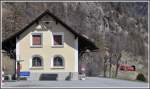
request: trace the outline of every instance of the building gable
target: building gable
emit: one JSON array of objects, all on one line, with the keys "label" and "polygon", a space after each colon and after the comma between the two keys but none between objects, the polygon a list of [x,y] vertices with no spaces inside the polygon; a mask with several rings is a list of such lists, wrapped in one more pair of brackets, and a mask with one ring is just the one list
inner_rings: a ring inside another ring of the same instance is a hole
[{"label": "building gable", "polygon": [[[50,23],[51,21],[55,21],[56,24],[60,24],[61,25],[65,28],[70,32],[73,34],[74,34],[75,38],[78,37],[79,39],[79,43],[80,47],[83,47],[81,48],[78,48],[81,50],[83,48],[84,49],[82,50],[88,49],[92,50],[97,49],[97,48],[93,42],[88,38],[84,36],[83,35],[76,32],[66,24],[63,22],[57,17],[51,13],[50,14],[49,10],[47,10],[43,13],[30,23],[21,30],[12,36],[7,39],[4,40],[2,44],[5,46],[2,46],[4,50],[8,49],[8,45],[11,49],[14,49],[15,48],[15,44],[10,47],[11,46],[7,44],[12,43],[16,43],[16,38],[20,36],[20,34],[22,34],[24,32],[33,25],[35,24],[39,24],[39,21],[42,20],[47,22],[44,23]],[[46,17],[49,16],[52,18],[48,18],[48,19],[42,17]],[[45,21],[47,20],[49,21]]]}]

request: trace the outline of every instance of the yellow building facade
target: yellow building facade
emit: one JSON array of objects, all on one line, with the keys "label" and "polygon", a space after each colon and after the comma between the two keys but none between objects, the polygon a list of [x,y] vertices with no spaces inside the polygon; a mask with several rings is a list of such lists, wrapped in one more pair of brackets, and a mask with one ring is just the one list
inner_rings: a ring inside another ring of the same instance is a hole
[{"label": "yellow building facade", "polygon": [[[30,77],[31,75],[30,79],[32,79],[31,77],[38,76],[38,77],[43,73],[51,73],[60,74],[66,77],[57,77],[64,80],[70,72],[76,75],[76,76],[77,77],[72,79],[77,79],[78,69],[78,38],[74,38],[76,37],[64,27],[60,24],[51,19],[48,20],[39,21],[39,24],[36,24],[36,23],[29,28],[24,32],[21,34],[17,40],[16,49],[17,50],[16,55],[18,57],[17,60],[21,62],[20,63],[21,67],[20,72],[30,72]],[[32,35],[34,34],[40,34],[41,36],[41,43],[40,47],[34,47],[32,44]],[[58,46],[53,45],[53,36],[54,34],[58,34],[62,36],[62,45]],[[54,66],[54,57],[56,57],[57,56],[62,57],[63,65],[64,66]],[[37,57],[36,56],[41,58],[42,64],[41,66],[36,66],[36,67],[32,65],[33,59],[33,57]],[[45,22],[46,21],[49,23],[47,25]],[[50,16],[49,18],[51,18]]]},{"label": "yellow building facade", "polygon": [[[80,34],[75,31],[57,17],[51,13],[47,10],[39,16],[37,18],[27,25],[22,29],[13,35],[3,41],[3,50],[10,51],[11,51],[15,50],[14,54],[13,54],[15,58],[16,72],[16,77],[23,77],[27,79],[28,80],[69,80],[78,80],[79,66],[79,54],[80,56],[87,50],[94,50],[98,48],[95,45],[89,38],[82,34]],[[11,43],[12,45],[9,44]]]}]

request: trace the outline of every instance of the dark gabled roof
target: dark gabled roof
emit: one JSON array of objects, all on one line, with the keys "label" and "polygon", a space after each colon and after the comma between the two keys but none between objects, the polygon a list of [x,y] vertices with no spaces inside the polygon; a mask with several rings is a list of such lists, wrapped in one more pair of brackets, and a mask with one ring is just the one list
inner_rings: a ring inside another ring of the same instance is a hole
[{"label": "dark gabled roof", "polygon": [[[37,22],[43,17],[46,15],[48,15],[52,17],[52,18],[56,20],[56,22],[60,23],[61,24],[77,37],[79,37],[79,41],[84,42],[86,42],[86,44],[91,45],[86,47],[92,50],[97,49],[98,49],[94,43],[89,39],[81,34],[80,34],[76,32],[70,27],[62,21],[57,17],[54,15],[48,10],[47,10],[44,12],[34,20],[26,26],[21,30],[16,33],[3,41],[2,44],[6,44],[7,42],[11,40],[16,40],[16,36],[17,37],[22,33],[25,31],[31,26]],[[82,47],[83,46],[84,48],[84,45],[80,46]],[[88,47],[92,46],[91,47],[91,48]],[[14,41],[10,41],[12,42]]]}]

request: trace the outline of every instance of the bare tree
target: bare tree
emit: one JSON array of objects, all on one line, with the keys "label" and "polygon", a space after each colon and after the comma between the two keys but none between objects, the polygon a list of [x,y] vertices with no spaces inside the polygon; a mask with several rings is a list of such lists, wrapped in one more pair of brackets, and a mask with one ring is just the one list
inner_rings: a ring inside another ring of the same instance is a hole
[{"label": "bare tree", "polygon": [[119,62],[121,59],[122,54],[120,53],[119,53],[115,55],[116,57],[116,66],[115,77],[117,77],[118,73],[119,66]]},{"label": "bare tree", "polygon": [[104,77],[106,77],[107,68],[109,59],[109,55],[108,48],[105,47],[104,50],[105,50],[104,55]]},{"label": "bare tree", "polygon": [[110,55],[109,60],[109,76],[111,79],[111,71],[112,63],[111,65],[112,61],[112,57]]},{"label": "bare tree", "polygon": [[104,58],[104,77],[106,77],[107,65],[107,61],[108,59],[106,55]]}]

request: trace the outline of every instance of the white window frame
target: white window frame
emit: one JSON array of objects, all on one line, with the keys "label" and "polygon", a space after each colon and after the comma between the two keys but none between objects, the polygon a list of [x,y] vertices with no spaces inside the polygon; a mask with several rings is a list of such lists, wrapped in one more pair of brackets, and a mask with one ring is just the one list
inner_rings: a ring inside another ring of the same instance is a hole
[{"label": "white window frame", "polygon": [[[29,63],[29,67],[30,69],[37,68],[43,68],[44,66],[44,61],[42,56],[38,55],[33,55],[30,59]],[[32,63],[32,59],[35,57],[40,57],[41,58],[42,66],[33,66]]]},{"label": "white window frame", "polygon": [[[52,69],[53,68],[56,69],[54,68],[59,69],[64,69],[65,67],[65,60],[63,56],[59,55],[54,55],[51,59],[50,65]],[[54,66],[54,58],[56,57],[61,57],[63,61],[63,66]]]},{"label": "white window frame", "polygon": [[[32,32],[30,36],[30,47],[33,48],[39,48],[43,47],[43,33],[41,32]],[[33,40],[32,36],[34,35],[41,35],[41,45],[33,45]]]},{"label": "white window frame", "polygon": [[[52,47],[56,48],[60,48],[64,47],[64,32],[52,32],[52,34],[51,43]],[[62,45],[54,45],[54,35],[61,35],[62,37]]]}]

